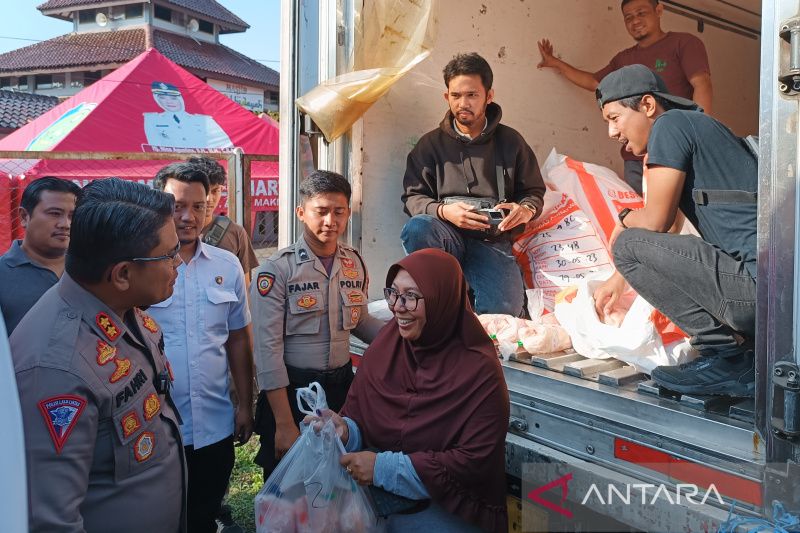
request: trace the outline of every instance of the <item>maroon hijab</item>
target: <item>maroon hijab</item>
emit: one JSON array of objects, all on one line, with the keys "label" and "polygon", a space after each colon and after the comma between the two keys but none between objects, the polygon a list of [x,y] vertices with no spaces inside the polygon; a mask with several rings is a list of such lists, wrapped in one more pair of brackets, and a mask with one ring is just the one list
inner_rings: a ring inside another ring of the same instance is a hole
[{"label": "maroon hijab", "polygon": [[394,319],[384,327],[365,353],[341,413],[356,421],[362,432],[365,446],[406,453],[433,500],[448,511],[488,531],[506,531],[504,444],[509,414],[508,392],[496,351],[469,305],[466,284],[459,263],[450,255],[437,249],[425,249],[412,254],[390,267],[386,282],[389,287],[400,269],[406,270],[415,281],[424,299],[426,322],[420,338],[413,342],[403,340]]}]

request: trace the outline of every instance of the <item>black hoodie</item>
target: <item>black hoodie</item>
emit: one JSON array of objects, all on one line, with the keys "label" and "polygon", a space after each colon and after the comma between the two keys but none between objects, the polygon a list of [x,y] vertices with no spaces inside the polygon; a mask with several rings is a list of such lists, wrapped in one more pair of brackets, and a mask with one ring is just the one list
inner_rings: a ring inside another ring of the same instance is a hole
[{"label": "black hoodie", "polygon": [[409,154],[403,183],[405,191],[402,197],[405,207],[405,212],[411,216],[422,214],[435,216],[442,199],[451,196],[465,196],[501,199],[498,194],[495,160],[495,143],[499,143],[503,167],[507,174],[505,195],[507,201],[526,204],[535,207],[537,216],[541,212],[545,187],[536,158],[532,150],[517,131],[500,123],[502,112],[499,105],[491,102],[486,109],[487,126],[479,136],[471,140],[456,133],[453,126],[453,114],[448,111],[439,127],[423,136]]}]

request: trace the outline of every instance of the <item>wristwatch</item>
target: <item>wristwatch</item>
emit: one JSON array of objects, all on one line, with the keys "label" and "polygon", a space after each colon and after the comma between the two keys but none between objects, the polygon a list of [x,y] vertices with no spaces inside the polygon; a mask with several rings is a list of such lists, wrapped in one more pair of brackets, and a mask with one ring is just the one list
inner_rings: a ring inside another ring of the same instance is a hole
[{"label": "wristwatch", "polygon": [[524,203],[519,205],[529,210],[530,211],[532,215],[531,219],[532,219],[536,216],[537,210],[535,206],[528,203]]},{"label": "wristwatch", "polygon": [[623,228],[629,228],[625,225],[624,221],[624,218],[633,210],[629,208],[624,208],[624,209],[620,211],[618,215],[618,219]]}]

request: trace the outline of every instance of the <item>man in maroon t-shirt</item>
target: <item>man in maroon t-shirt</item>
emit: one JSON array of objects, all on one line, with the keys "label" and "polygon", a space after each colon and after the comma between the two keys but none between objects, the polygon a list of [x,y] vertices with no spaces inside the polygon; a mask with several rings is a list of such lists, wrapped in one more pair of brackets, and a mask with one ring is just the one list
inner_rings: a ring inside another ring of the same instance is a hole
[{"label": "man in maroon t-shirt", "polygon": [[[594,91],[600,82],[607,74],[624,66],[635,64],[643,64],[658,74],[665,82],[671,94],[694,100],[710,115],[712,107],[712,86],[707,55],[703,42],[692,34],[676,32],[663,32],[660,22],[664,7],[657,0],[622,0],[621,6],[627,31],[637,43],[615,55],[606,67],[594,73],[577,69],[554,55],[553,47],[547,38],[537,43],[542,59],[537,68],[554,68],[574,84],[587,90]],[[625,150],[624,145],[621,151],[625,164],[625,179],[640,195],[642,191],[642,159]]]}]

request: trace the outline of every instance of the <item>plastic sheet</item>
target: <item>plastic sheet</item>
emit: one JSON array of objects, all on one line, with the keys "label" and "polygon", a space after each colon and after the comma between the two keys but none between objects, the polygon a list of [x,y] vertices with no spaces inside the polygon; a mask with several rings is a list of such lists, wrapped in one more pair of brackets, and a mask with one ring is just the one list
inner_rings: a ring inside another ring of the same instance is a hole
[{"label": "plastic sheet", "polygon": [[436,34],[436,0],[371,0],[365,3],[360,17],[356,22],[356,48],[354,52],[354,71],[327,80],[296,100],[299,109],[310,116],[330,143],[349,130],[356,121],[404,75],[429,55],[432,50]]}]

